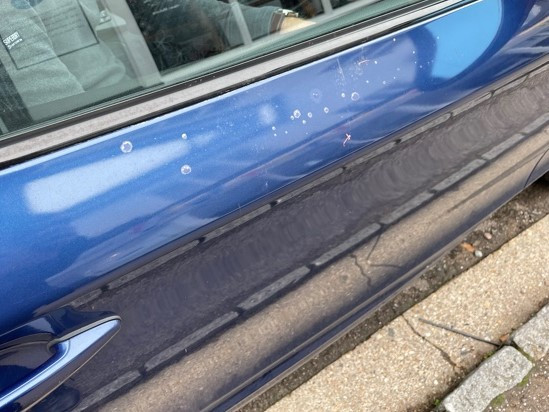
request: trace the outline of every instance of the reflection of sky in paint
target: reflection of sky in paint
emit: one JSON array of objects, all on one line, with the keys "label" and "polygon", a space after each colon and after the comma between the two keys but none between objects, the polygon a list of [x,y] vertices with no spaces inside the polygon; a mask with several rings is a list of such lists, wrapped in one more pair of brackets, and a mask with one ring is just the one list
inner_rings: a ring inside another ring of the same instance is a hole
[{"label": "reflection of sky in paint", "polygon": [[132,180],[164,165],[169,162],[184,155],[188,149],[177,142],[156,145],[138,150],[134,150],[130,153],[99,161],[32,181],[25,186],[24,193],[29,210],[34,213],[54,213],[63,211],[130,182]]},{"label": "reflection of sky in paint", "polygon": [[[436,42],[437,51],[432,73],[434,77],[450,78],[457,75],[469,67],[474,61],[480,57],[493,41],[500,26],[502,15],[501,0],[486,0],[475,4],[475,7],[467,7],[460,11],[459,15],[450,15],[444,18],[430,23],[428,27]],[[478,15],[485,17],[482,24],[463,25],[464,21],[478,22]]]}]

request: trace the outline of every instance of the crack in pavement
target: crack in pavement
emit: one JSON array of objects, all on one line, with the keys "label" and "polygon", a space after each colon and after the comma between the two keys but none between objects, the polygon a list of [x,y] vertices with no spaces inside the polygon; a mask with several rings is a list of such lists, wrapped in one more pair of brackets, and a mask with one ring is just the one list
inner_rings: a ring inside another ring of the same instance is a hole
[{"label": "crack in pavement", "polygon": [[[388,264],[380,264],[370,263],[372,256],[376,249],[380,241],[382,234],[378,234],[375,238],[374,244],[372,245],[370,250],[365,258],[364,258],[370,267],[375,268],[385,268],[402,269],[402,267],[398,265]],[[349,255],[355,259],[355,263],[360,269],[363,276],[368,277],[365,273],[365,271],[358,261],[358,258],[354,252]]]},{"label": "crack in pavement", "polygon": [[414,334],[433,347],[439,352],[445,361],[451,365],[453,369],[459,372],[463,372],[463,368],[458,365],[453,361],[448,353],[443,349],[431,341],[420,333],[414,328],[409,320],[403,314],[402,317]]},{"label": "crack in pavement", "polygon": [[359,263],[358,258],[354,253],[351,253],[350,256],[353,260],[354,265],[357,266],[360,271],[361,275],[366,278],[367,282],[367,285],[370,287],[374,284],[371,278],[361,264]]},{"label": "crack in pavement", "polygon": [[431,326],[435,327],[457,334],[462,336],[468,338],[484,343],[492,345],[498,348],[503,345],[477,336],[456,329],[445,325],[441,324],[419,317],[418,316],[418,320],[422,322]]}]

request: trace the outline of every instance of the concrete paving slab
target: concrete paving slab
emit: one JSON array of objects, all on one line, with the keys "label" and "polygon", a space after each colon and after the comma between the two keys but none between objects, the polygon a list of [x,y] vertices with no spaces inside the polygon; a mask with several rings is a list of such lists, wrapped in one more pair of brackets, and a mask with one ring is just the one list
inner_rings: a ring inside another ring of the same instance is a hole
[{"label": "concrete paving slab", "polygon": [[515,332],[513,336],[513,341],[526,353],[531,357],[536,360],[543,358],[549,351],[549,305],[547,305],[532,319]]},{"label": "concrete paving slab", "polygon": [[[507,340],[510,331],[525,323],[549,298],[549,257],[546,240],[549,236],[549,219],[545,218],[534,230],[525,232],[460,276],[409,310],[405,316],[418,333],[426,337],[435,345],[444,350],[462,371],[470,370],[486,355],[498,347],[481,342],[481,339],[493,342],[497,345]],[[423,319],[457,330],[451,332],[421,321]],[[464,338],[456,331],[461,331],[479,338],[479,340]]]},{"label": "concrete paving slab", "polygon": [[531,362],[513,347],[507,346],[497,352],[487,360],[464,381],[458,388],[445,398],[442,404],[444,410],[450,412],[482,412],[485,408],[489,406],[490,402],[500,394],[512,388],[523,380],[533,366]]},{"label": "concrete paving slab", "polygon": [[[355,411],[360,410],[377,411],[402,410],[413,409],[413,405],[421,404],[426,396],[434,396],[444,388],[452,384],[453,368],[439,352],[427,346],[422,338],[414,333],[404,319],[400,317],[388,324],[371,337],[368,345],[361,345],[354,350],[346,354],[338,361],[329,366],[313,379],[312,384],[306,384],[270,408],[270,412],[340,411]],[[409,376],[417,376],[414,392],[409,389]]]},{"label": "concrete paving slab", "polygon": [[448,361],[453,367],[458,377],[462,377],[477,365],[490,353],[494,351],[497,347],[493,345],[461,335],[461,334],[453,332],[421,322],[415,315],[408,313],[403,316],[418,335],[423,337],[432,347],[444,354]]},{"label": "concrete paving slab", "polygon": [[526,378],[513,389],[497,397],[486,410],[486,412],[545,412],[549,411],[549,356],[536,363],[535,367]]},{"label": "concrete paving slab", "polygon": [[[481,340],[499,343],[540,309],[549,300],[549,254],[546,249],[549,236],[549,217],[546,217],[495,252],[390,323],[367,340],[323,370],[303,385],[271,407],[269,412],[323,410],[355,410],[412,411],[430,410],[436,401],[497,347]],[[419,320],[427,320],[466,334],[450,331]],[[355,253],[360,262],[360,251]],[[470,334],[479,339],[471,339]]]}]

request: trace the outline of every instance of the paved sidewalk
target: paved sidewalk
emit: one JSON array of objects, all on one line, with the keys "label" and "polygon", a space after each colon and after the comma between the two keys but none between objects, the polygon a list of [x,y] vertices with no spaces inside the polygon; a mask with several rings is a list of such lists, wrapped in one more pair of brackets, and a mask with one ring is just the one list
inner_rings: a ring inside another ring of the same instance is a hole
[{"label": "paved sidewalk", "polygon": [[515,388],[508,392],[498,397],[493,401],[493,405],[487,409],[487,412],[547,412],[549,409],[549,355],[543,360],[538,362],[527,378]]},{"label": "paved sidewalk", "polygon": [[[473,369],[509,338],[511,332],[524,323],[549,300],[549,217],[546,217],[519,235],[501,248],[375,333],[372,337],[327,367],[303,385],[271,407],[268,411],[359,411],[413,411],[430,410]],[[538,410],[549,410],[548,403]]]}]

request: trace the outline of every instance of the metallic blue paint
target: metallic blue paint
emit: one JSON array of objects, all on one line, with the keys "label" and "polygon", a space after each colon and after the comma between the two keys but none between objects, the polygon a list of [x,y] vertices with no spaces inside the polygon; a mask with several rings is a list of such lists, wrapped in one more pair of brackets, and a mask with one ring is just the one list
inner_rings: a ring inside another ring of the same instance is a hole
[{"label": "metallic blue paint", "polygon": [[[2,227],[0,242],[0,279],[5,286],[0,291],[0,301],[7,302],[0,320],[0,330],[6,330],[106,281],[108,274],[168,245],[175,245],[196,238],[250,205],[256,206],[290,189],[302,179],[322,171],[475,92],[546,54],[546,47],[539,47],[539,37],[547,37],[549,4],[545,2],[516,2],[509,0],[482,0],[438,18],[196,105],[0,171]],[[490,41],[476,42],[469,34],[474,27],[498,27],[481,32]],[[457,43],[447,40],[463,37],[470,41]],[[478,76],[463,76],[474,69]],[[504,13],[491,13],[504,7]],[[452,61],[459,60],[459,71]]]}]

